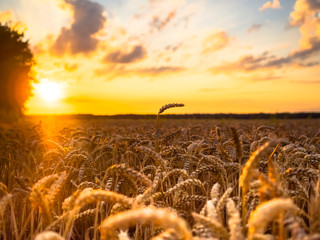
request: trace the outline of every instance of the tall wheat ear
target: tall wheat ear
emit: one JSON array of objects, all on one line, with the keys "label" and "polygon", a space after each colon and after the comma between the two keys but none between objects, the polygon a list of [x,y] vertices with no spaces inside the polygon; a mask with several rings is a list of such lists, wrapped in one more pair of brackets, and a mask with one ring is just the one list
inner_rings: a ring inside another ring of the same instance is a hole
[{"label": "tall wheat ear", "polygon": [[167,104],[163,106],[159,109],[158,115],[162,113],[166,110],[172,108],[178,107],[182,107],[186,106],[184,104],[174,103],[170,103],[168,104]]},{"label": "tall wheat ear", "polygon": [[166,110],[171,108],[180,107],[184,107],[185,105],[181,103],[170,103],[168,104],[167,104],[161,107],[158,112],[156,120],[156,124],[155,128],[156,132],[155,131],[156,143],[156,152],[159,152],[159,122],[160,114],[164,112]]}]

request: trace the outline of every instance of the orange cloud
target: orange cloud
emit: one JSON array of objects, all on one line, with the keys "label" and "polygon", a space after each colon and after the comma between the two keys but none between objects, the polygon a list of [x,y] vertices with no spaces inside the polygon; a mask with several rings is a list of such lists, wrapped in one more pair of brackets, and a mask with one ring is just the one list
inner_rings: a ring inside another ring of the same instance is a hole
[{"label": "orange cloud", "polygon": [[263,11],[267,9],[280,9],[281,7],[279,0],[273,0],[272,4],[270,1],[269,1],[263,4],[263,6],[258,9],[261,11]]},{"label": "orange cloud", "polygon": [[202,44],[203,49],[202,53],[205,54],[206,54],[220,50],[224,48],[229,44],[230,40],[230,38],[225,31],[220,31],[211,34],[205,38]]},{"label": "orange cloud", "polygon": [[11,10],[8,10],[0,12],[0,23],[6,23],[8,24],[15,29],[20,32],[24,32],[27,28],[25,24],[17,19],[13,12]]},{"label": "orange cloud", "polygon": [[290,15],[291,20],[290,21],[291,26],[298,26],[301,34],[300,45],[300,49],[304,50],[307,49],[311,49],[315,40],[320,42],[320,19],[319,14],[320,9],[320,5],[319,1],[315,0],[297,0],[294,7],[294,11]]}]

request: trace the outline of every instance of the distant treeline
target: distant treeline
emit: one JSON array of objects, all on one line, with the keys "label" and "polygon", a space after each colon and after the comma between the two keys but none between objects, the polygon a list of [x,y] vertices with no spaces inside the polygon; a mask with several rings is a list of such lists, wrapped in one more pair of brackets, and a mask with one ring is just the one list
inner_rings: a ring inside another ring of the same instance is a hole
[{"label": "distant treeline", "polygon": [[[165,114],[161,115],[161,119],[242,119],[246,120],[253,119],[320,119],[320,112],[303,112],[301,113],[265,113],[243,114],[226,113],[210,114]],[[102,115],[80,114],[74,115],[56,115],[62,117],[66,117],[71,118],[69,117],[80,119],[154,119],[158,116],[151,114],[142,115],[136,114],[130,114],[108,115]],[[51,116],[50,114],[46,116]]]}]

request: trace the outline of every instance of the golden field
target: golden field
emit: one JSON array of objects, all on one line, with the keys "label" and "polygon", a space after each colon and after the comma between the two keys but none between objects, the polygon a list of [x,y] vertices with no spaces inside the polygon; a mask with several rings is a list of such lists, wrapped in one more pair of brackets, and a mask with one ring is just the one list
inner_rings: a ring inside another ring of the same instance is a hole
[{"label": "golden field", "polygon": [[319,173],[320,151],[320,120],[166,120],[162,117],[157,120],[140,120],[70,119],[62,117],[29,117],[13,126],[3,125],[0,129],[0,239],[136,239],[173,239],[199,240],[220,239],[320,239],[320,186]]}]

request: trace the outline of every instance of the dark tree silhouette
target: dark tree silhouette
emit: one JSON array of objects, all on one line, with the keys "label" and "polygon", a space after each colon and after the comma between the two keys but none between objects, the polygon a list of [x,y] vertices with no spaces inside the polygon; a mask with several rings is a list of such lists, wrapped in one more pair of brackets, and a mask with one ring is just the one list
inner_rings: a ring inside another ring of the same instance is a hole
[{"label": "dark tree silhouette", "polygon": [[31,96],[32,90],[31,83],[32,79],[31,74],[31,68],[34,63],[33,55],[30,50],[28,41],[24,39],[24,34],[18,32],[7,25],[0,23],[0,95],[0,115],[7,114],[18,116],[23,113],[25,101]]}]

